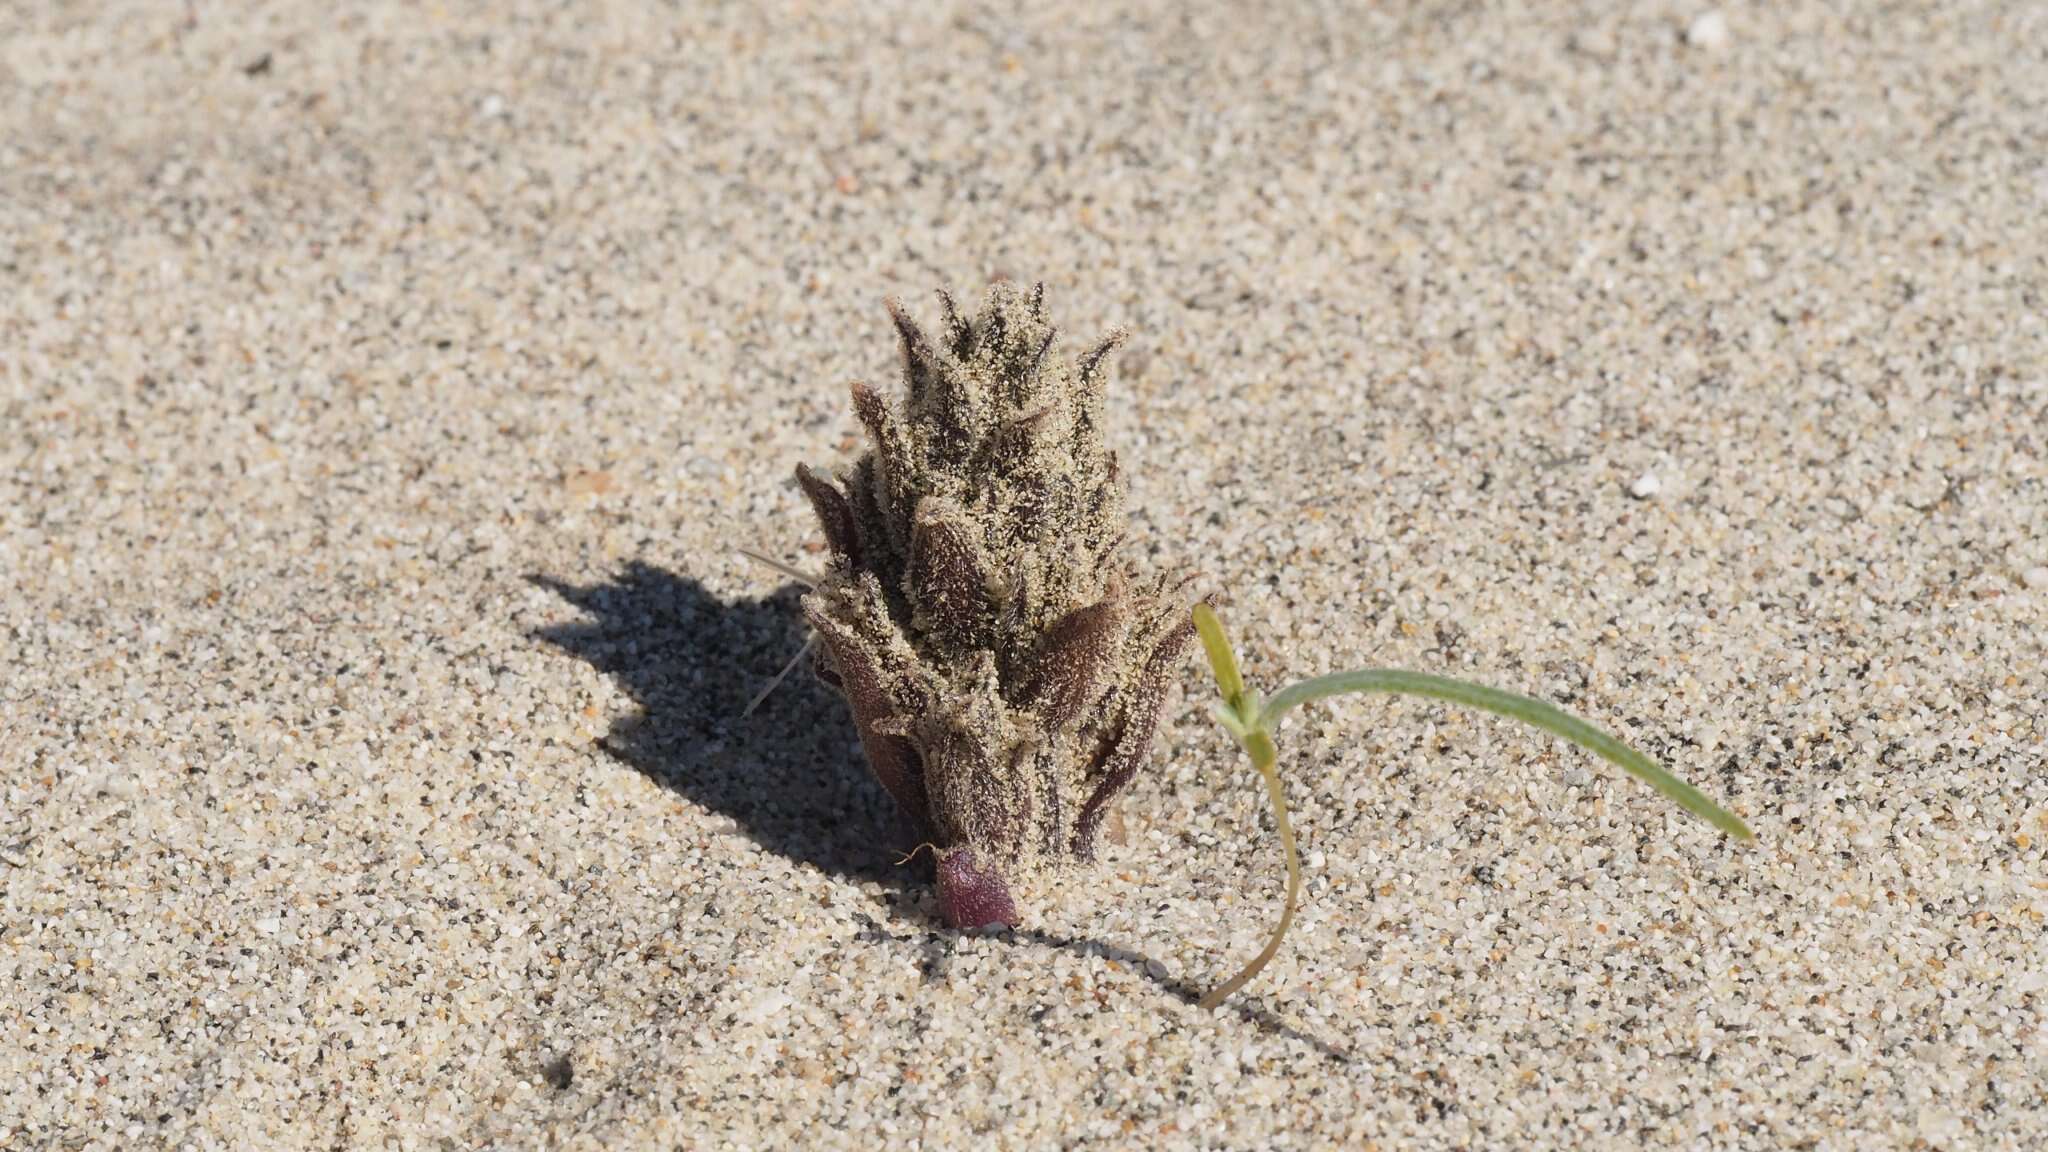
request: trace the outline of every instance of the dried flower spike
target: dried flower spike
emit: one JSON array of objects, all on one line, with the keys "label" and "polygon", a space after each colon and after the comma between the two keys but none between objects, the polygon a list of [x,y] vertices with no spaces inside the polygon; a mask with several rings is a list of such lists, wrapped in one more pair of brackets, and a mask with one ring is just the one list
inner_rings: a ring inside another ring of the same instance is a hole
[{"label": "dried flower spike", "polygon": [[803,599],[803,610],[824,644],[818,672],[846,695],[871,769],[936,850],[940,911],[956,927],[1017,922],[1012,884],[1090,857],[1109,805],[1142,766],[1192,625],[1175,581],[1140,582],[1119,556],[1125,523],[1116,457],[1104,440],[1105,364],[1121,335],[1113,334],[1070,365],[1042,311],[1042,287],[1025,294],[1000,282],[970,320],[941,292],[945,324],[935,340],[891,302],[905,360],[905,395],[895,406],[863,383],[851,395],[872,448],[839,477],[799,467],[797,477],[822,524],[832,558],[829,571]]}]

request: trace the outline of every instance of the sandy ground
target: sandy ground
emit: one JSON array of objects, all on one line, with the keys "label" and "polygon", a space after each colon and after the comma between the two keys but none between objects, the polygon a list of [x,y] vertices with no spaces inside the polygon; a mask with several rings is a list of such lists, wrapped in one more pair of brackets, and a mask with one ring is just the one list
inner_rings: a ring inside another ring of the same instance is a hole
[{"label": "sandy ground", "polygon": [[[7,4],[0,23],[0,1148],[1889,1148],[2024,1149],[2048,1146],[2048,644],[2048,16],[2039,4],[1700,7],[1264,9],[1168,4],[766,5]],[[803,642],[791,583],[732,555],[742,543],[815,564],[820,544],[790,469],[851,459],[850,380],[894,381],[886,294],[931,317],[940,284],[971,298],[998,277],[1042,279],[1069,348],[1125,324],[1112,410],[1147,562],[1200,568],[1262,684],[1368,662],[1450,672],[1553,698],[1623,733],[1744,813],[1763,840],[1743,850],[1582,754],[1482,718],[1419,703],[1347,702],[1297,719],[1283,745],[1310,877],[1304,918],[1266,977],[1213,1017],[1190,1000],[1254,951],[1276,912],[1281,874],[1254,779],[1212,722],[1194,660],[1107,865],[1026,897],[1027,924],[999,936],[945,932],[834,695],[802,676],[745,720],[740,708]]]}]

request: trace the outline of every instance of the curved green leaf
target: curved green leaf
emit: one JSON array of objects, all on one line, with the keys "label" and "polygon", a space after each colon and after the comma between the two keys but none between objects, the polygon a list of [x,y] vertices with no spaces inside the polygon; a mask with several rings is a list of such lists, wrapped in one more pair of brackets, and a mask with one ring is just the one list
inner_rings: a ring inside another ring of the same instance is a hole
[{"label": "curved green leaf", "polygon": [[1363,669],[1318,677],[1290,685],[1267,699],[1256,723],[1271,732],[1294,707],[1339,694],[1370,692],[1426,697],[1460,704],[1519,720],[1567,740],[1609,761],[1727,834],[1747,842],[1755,836],[1741,820],[1643,754],[1583,720],[1538,699],[1449,678],[1395,669]]}]

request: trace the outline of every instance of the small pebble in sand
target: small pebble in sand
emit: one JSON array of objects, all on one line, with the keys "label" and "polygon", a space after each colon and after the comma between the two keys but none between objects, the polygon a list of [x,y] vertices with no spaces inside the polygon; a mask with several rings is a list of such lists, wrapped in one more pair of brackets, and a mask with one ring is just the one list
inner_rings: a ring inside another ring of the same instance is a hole
[{"label": "small pebble in sand", "polygon": [[1661,492],[1662,486],[1661,480],[1653,473],[1645,472],[1634,481],[1629,489],[1630,496],[1640,500],[1647,500],[1655,497]]},{"label": "small pebble in sand", "polygon": [[1725,16],[1718,8],[1703,13],[1692,20],[1685,33],[1686,42],[1695,47],[1710,50],[1719,50],[1725,46],[1729,38],[1729,27]]},{"label": "small pebble in sand", "polygon": [[1964,1135],[1966,1130],[1960,1117],[1950,1111],[1929,1105],[1921,1109],[1918,1116],[1918,1127],[1922,1138],[1938,1147],[1945,1146]]},{"label": "small pebble in sand", "polygon": [[2024,571],[2021,578],[2024,585],[2031,589],[2039,589],[2048,590],[2048,565],[2042,565],[2029,568]]}]

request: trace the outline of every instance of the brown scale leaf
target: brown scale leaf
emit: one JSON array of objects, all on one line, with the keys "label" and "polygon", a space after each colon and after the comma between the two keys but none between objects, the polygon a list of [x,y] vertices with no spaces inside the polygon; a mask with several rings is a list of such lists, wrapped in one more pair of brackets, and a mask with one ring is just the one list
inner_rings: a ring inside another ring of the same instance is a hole
[{"label": "brown scale leaf", "polygon": [[804,465],[798,465],[797,478],[821,523],[828,545],[838,562],[855,567],[859,565],[861,551],[857,518],[849,500],[835,483]]},{"label": "brown scale leaf", "polygon": [[1133,780],[1147,753],[1161,717],[1173,673],[1195,632],[1191,617],[1169,633],[1153,651],[1131,691],[1119,734],[1115,737],[1110,754],[1100,770],[1100,779],[1081,809],[1073,843],[1074,854],[1088,860],[1094,857],[1097,833],[1110,801]]},{"label": "brown scale leaf", "polygon": [[1123,638],[1124,608],[1120,589],[1097,603],[1068,613],[1047,633],[1023,697],[1042,725],[1053,732],[1075,730],[1086,711],[1097,699],[1109,676]]}]

